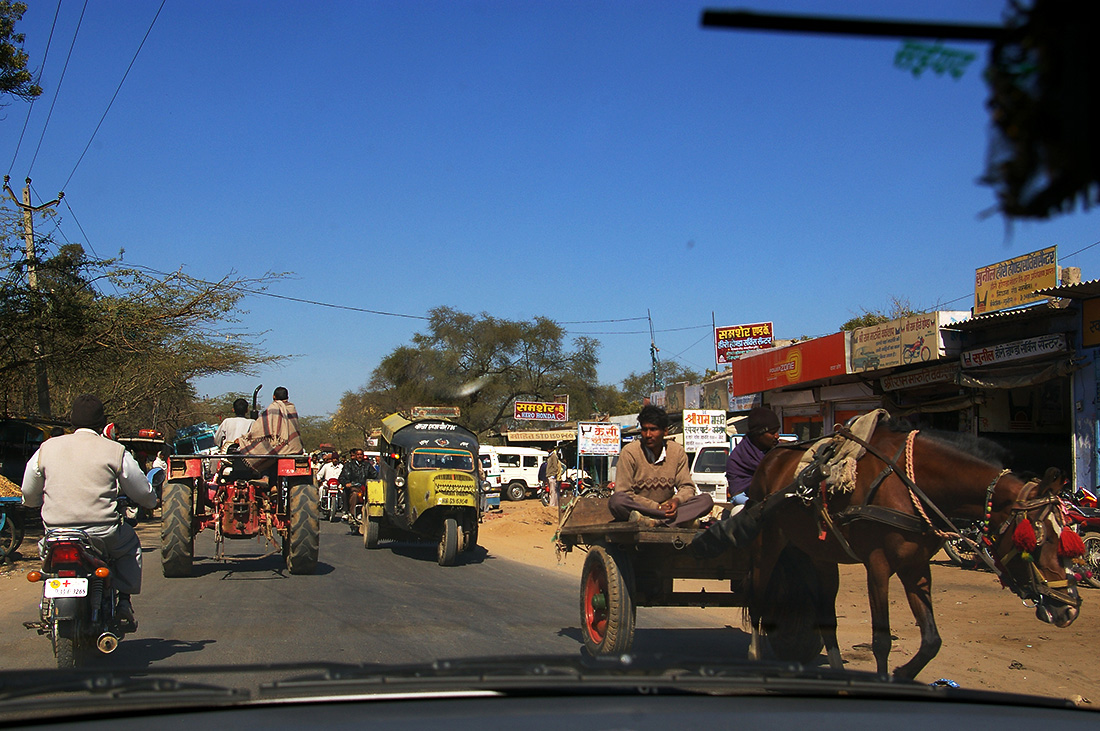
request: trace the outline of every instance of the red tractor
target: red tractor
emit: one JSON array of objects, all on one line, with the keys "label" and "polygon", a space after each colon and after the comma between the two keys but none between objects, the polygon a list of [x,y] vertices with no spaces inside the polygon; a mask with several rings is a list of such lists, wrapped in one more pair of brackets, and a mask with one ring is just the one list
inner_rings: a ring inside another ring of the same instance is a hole
[{"label": "red tractor", "polygon": [[274,462],[263,474],[255,472],[236,455],[181,455],[169,457],[169,476],[163,487],[161,549],[163,574],[167,577],[191,576],[194,557],[194,536],[203,529],[214,529],[215,559],[224,559],[224,539],[265,538],[273,548],[278,547],[275,538],[278,534],[288,570],[293,574],[312,574],[317,567],[319,546],[318,489],[312,483],[312,472],[308,455],[272,455],[261,459]]}]

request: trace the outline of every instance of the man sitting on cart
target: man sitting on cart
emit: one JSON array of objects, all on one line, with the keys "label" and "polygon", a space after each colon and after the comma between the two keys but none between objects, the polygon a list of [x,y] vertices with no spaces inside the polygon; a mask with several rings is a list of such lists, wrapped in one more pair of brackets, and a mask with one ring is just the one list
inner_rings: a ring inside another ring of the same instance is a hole
[{"label": "man sitting on cart", "polygon": [[670,419],[664,410],[648,403],[639,413],[637,419],[641,429],[641,438],[628,444],[621,452],[616,472],[615,491],[609,500],[608,507],[615,520],[636,522],[648,526],[690,527],[694,521],[708,514],[713,506],[712,498],[706,494],[697,494],[696,487],[691,479],[686,453],[680,443],[664,441]]}]

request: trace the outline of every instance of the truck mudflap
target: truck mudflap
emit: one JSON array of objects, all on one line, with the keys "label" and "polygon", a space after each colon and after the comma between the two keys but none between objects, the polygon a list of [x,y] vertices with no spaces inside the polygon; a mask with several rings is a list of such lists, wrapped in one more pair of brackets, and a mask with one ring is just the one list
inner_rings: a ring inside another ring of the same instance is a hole
[{"label": "truck mudflap", "polygon": [[378,478],[373,480],[368,480],[366,484],[366,496],[368,512],[368,516],[378,517],[382,517],[384,513],[385,494],[383,481]]}]

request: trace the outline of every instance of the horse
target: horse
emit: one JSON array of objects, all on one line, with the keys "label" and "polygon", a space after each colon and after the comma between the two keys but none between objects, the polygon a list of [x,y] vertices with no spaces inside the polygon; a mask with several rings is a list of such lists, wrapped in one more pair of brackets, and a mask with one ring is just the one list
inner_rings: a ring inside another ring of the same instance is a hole
[{"label": "horse", "polygon": [[[863,563],[866,570],[872,625],[872,649],[879,675],[887,675],[890,640],[888,586],[891,575],[898,574],[920,631],[920,646],[913,658],[893,671],[896,678],[913,679],[939,651],[942,642],[932,613],[930,561],[951,533],[948,516],[982,520],[987,559],[1005,586],[1035,606],[1038,619],[1065,628],[1077,617],[1081,602],[1074,579],[1063,563],[1080,549],[1063,528],[1058,492],[1062,473],[1051,468],[1041,481],[1028,481],[1004,468],[988,447],[993,443],[966,435],[907,430],[883,421],[865,441],[839,425],[836,432],[859,441],[864,450],[857,463],[851,492],[827,491],[822,481],[780,499],[753,544],[747,613],[752,624],[751,658],[762,657],[760,635],[770,629],[773,653],[801,654],[793,658],[807,663],[825,647],[831,668],[843,668],[837,637],[836,598],[839,586],[839,564]],[[802,444],[772,449],[762,460],[749,487],[749,497],[758,502],[779,492],[791,493],[800,460],[808,447]],[[810,612],[809,620],[783,637],[783,612]],[[785,607],[775,601],[775,596],[798,596],[799,587],[783,586],[793,581],[802,582],[801,607]],[[814,637],[805,637],[807,624]]]}]

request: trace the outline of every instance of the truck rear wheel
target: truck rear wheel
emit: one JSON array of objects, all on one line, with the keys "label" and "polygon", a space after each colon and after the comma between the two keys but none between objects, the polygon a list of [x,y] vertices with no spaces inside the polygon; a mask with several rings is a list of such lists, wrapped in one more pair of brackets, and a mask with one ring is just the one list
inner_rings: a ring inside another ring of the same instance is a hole
[{"label": "truck rear wheel", "polygon": [[373,549],[378,547],[380,539],[380,519],[376,517],[367,515],[362,522],[362,529],[364,540],[364,548],[369,549]]},{"label": "truck rear wheel", "polygon": [[289,492],[289,527],[288,534],[284,539],[284,553],[290,574],[311,574],[315,572],[318,561],[319,547],[319,525],[318,492],[316,487],[308,483],[291,485]]},{"label": "truck rear wheel", "polygon": [[167,482],[164,486],[162,496],[161,559],[163,576],[170,578],[191,576],[192,571],[194,544],[192,505],[192,489],[189,480]]}]

